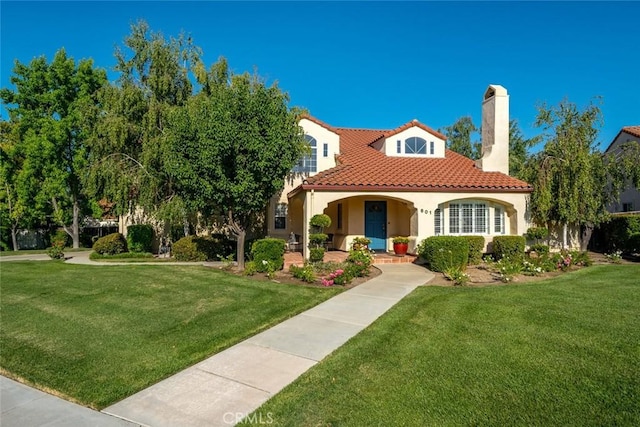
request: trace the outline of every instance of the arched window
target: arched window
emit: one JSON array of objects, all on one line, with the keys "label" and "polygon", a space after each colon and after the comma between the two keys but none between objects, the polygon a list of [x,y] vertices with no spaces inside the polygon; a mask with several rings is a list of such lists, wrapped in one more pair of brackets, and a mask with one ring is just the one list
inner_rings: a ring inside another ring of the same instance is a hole
[{"label": "arched window", "polygon": [[311,149],[311,154],[303,157],[293,169],[293,172],[305,173],[316,172],[317,170],[317,143],[316,139],[308,135],[304,135],[305,140],[307,141]]},{"label": "arched window", "polygon": [[427,154],[426,140],[418,137],[410,137],[405,140],[405,154]]}]

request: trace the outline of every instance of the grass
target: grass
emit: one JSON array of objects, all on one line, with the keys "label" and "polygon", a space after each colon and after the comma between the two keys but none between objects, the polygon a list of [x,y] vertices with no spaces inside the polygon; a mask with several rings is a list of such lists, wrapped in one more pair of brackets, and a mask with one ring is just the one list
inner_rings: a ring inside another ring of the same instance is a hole
[{"label": "grass", "polygon": [[72,265],[52,261],[3,263],[0,267],[1,293],[0,366],[5,374],[99,409],[115,402],[338,293],[340,289],[326,289],[255,281],[216,270],[193,266],[111,266],[103,267]]},{"label": "grass", "polygon": [[113,261],[120,262],[159,262],[176,261],[169,258],[154,258],[154,254],[145,252],[144,253],[132,252],[127,252],[113,255],[105,254],[100,254],[96,252],[91,252],[89,259],[94,261],[105,262]]},{"label": "grass", "polygon": [[[7,251],[0,251],[0,257],[14,256],[19,255],[45,254],[47,254],[48,249],[33,249],[31,250]],[[74,249],[69,247],[65,247],[63,252],[79,252],[90,251],[92,248],[80,248]]]},{"label": "grass", "polygon": [[416,290],[368,328],[287,387],[248,418],[269,417],[275,425],[344,426],[431,425],[621,425],[640,425],[640,265],[628,266],[596,266],[537,283],[477,288],[423,287]]}]

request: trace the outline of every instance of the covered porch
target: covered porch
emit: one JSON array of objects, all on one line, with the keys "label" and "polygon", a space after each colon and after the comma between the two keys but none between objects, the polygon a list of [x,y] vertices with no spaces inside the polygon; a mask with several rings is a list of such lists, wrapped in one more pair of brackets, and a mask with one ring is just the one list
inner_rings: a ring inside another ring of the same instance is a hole
[{"label": "covered porch", "polygon": [[322,213],[331,217],[331,225],[323,230],[329,237],[326,247],[329,253],[333,251],[349,251],[354,238],[365,237],[371,240],[370,249],[376,253],[393,252],[392,237],[397,236],[406,236],[410,238],[409,252],[414,253],[418,234],[418,218],[419,212],[412,202],[404,199],[376,194],[365,194],[359,193],[351,194],[335,192],[330,193],[310,191],[299,193],[288,200],[288,223],[287,236],[282,237],[289,241],[293,236],[295,243],[293,248],[302,252],[304,257],[307,257],[309,232],[308,222],[314,214]]}]

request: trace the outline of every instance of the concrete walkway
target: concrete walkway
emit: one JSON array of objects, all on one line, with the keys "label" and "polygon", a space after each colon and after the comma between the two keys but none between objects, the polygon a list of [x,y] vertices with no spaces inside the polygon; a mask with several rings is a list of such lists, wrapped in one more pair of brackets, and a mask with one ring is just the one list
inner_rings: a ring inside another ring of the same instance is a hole
[{"label": "concrete walkway", "polygon": [[4,377],[0,376],[0,426],[5,427],[32,427],[45,425],[55,427],[80,426],[111,427],[124,427],[137,425],[116,417],[101,413],[32,388]]},{"label": "concrete walkway", "polygon": [[424,268],[411,264],[391,264],[378,266],[382,274],[270,329],[213,356],[181,372],[107,408],[103,412],[143,425],[156,427],[167,426],[218,426],[233,425],[256,409],[279,391],[370,324],[418,286],[430,280],[434,276]]},{"label": "concrete walkway", "polygon": [[[2,408],[1,425],[26,427],[44,425],[106,425],[179,426],[223,426],[235,424],[370,324],[418,286],[430,281],[434,275],[422,267],[412,264],[387,264],[378,266],[382,274],[327,301],[215,355],[105,409],[102,414],[32,389],[1,377],[2,394],[0,404]],[[36,392],[37,396],[22,396],[22,387]],[[265,413],[263,419],[269,419]]]}]

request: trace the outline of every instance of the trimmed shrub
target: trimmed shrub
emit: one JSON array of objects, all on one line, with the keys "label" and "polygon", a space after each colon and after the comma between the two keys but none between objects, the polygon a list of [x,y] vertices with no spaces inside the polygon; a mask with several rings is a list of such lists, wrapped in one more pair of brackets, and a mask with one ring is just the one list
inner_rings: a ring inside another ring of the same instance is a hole
[{"label": "trimmed shrub", "polygon": [[93,250],[98,253],[102,255],[106,254],[111,255],[127,252],[127,243],[125,237],[120,233],[112,233],[101,238],[96,241],[93,246]]},{"label": "trimmed shrub", "polygon": [[460,236],[467,240],[469,247],[468,265],[477,265],[481,263],[485,242],[484,236]]},{"label": "trimmed shrub", "polygon": [[131,225],[127,227],[127,242],[129,251],[138,253],[151,252],[154,233],[153,226],[146,224],[139,224],[135,225]]},{"label": "trimmed shrub", "polygon": [[536,241],[534,242],[539,243],[539,240],[546,238],[549,234],[549,232],[547,228],[541,227],[530,227],[525,234],[526,237],[531,240]]},{"label": "trimmed shrub", "polygon": [[636,233],[631,234],[627,241],[627,252],[632,253],[640,253],[640,232]]},{"label": "trimmed shrub", "polygon": [[493,252],[495,260],[500,260],[503,258],[508,258],[514,261],[522,261],[525,249],[525,240],[524,236],[497,236],[493,238]]},{"label": "trimmed shrub", "polygon": [[[286,245],[286,241],[282,239],[272,238],[266,238],[255,241],[252,245],[251,254],[256,266],[257,272],[267,272],[269,263],[274,270],[281,270],[284,265],[284,254]],[[267,260],[267,263],[262,262]]]},{"label": "trimmed shrub", "polygon": [[534,252],[540,256],[546,255],[549,254],[549,250],[550,250],[549,246],[544,244],[532,244],[529,251]]},{"label": "trimmed shrub", "polygon": [[323,233],[314,233],[309,235],[309,243],[310,241],[309,247],[312,248],[318,248],[322,246],[327,240],[328,239],[328,235]]},{"label": "trimmed shrub", "polygon": [[310,227],[314,227],[321,231],[325,228],[330,226],[331,224],[331,219],[328,215],[324,214],[316,214],[311,218],[309,223]]},{"label": "trimmed shrub", "polygon": [[213,260],[217,259],[219,245],[217,241],[207,237],[201,237],[190,235],[182,238],[172,245],[172,254],[175,259],[179,261],[200,261]]},{"label": "trimmed shrub", "polygon": [[640,214],[630,214],[628,215],[612,217],[608,222],[600,224],[594,231],[591,243],[594,249],[607,253],[613,252],[617,250],[621,250],[625,252],[632,252],[630,246],[634,245],[632,238],[633,234],[640,233]]},{"label": "trimmed shrub", "polygon": [[467,264],[469,257],[469,242],[465,237],[459,236],[434,236],[426,239],[421,242],[417,249],[419,256],[425,260],[429,269],[436,272],[443,272],[452,267],[456,267],[464,270]]},{"label": "trimmed shrub", "polygon": [[64,241],[59,240],[53,242],[52,245],[47,251],[48,256],[53,259],[63,259],[64,257]]},{"label": "trimmed shrub", "polygon": [[312,247],[311,249],[310,247],[310,252],[309,261],[312,263],[322,262],[324,258],[325,249],[321,247]]}]

